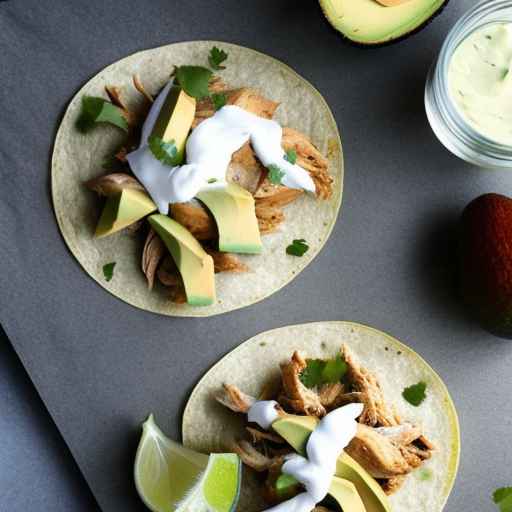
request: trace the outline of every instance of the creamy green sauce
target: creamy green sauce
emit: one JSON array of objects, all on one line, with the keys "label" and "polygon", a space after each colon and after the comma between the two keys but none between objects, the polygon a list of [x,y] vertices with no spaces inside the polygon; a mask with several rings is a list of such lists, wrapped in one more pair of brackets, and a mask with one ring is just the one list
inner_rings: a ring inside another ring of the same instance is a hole
[{"label": "creamy green sauce", "polygon": [[450,95],[464,119],[480,134],[499,143],[512,146],[512,71],[512,23],[493,23],[481,27],[467,37],[455,51],[449,64],[448,77]]}]

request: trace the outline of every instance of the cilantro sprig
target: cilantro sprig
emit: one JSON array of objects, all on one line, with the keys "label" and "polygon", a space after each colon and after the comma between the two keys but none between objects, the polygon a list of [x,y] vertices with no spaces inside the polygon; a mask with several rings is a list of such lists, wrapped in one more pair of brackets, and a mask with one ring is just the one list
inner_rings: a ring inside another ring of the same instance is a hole
[{"label": "cilantro sprig", "polygon": [[404,389],[402,393],[403,398],[413,406],[417,407],[424,401],[426,397],[426,393],[427,385],[423,380],[418,383],[410,386]]},{"label": "cilantro sprig", "polygon": [[103,274],[106,281],[109,282],[113,277],[114,272],[114,268],[116,264],[116,262],[112,262],[105,264],[103,267]]},{"label": "cilantro sprig", "polygon": [[323,384],[340,382],[346,373],[348,368],[346,363],[340,355],[337,355],[336,358],[327,360],[315,359],[311,359],[307,360],[307,365],[299,377],[302,383],[308,388],[312,388]]},{"label": "cilantro sprig", "polygon": [[288,245],[286,249],[286,254],[294,256],[301,257],[309,250],[309,246],[305,239],[294,239],[292,244]]},{"label": "cilantro sprig", "polygon": [[209,91],[208,87],[210,79],[212,75],[212,71],[202,66],[180,66],[175,69],[175,76],[178,83],[183,90],[189,95],[197,99],[201,99],[209,96]]},{"label": "cilantro sprig", "polygon": [[504,487],[496,490],[493,495],[493,500],[496,505],[498,505],[500,512],[512,512],[512,487]]},{"label": "cilantro sprig", "polygon": [[282,179],[285,175],[285,172],[278,166],[274,164],[272,164],[268,166],[268,178],[271,183],[275,185],[279,185],[282,184]]},{"label": "cilantro sprig", "polygon": [[227,60],[228,54],[224,51],[215,46],[211,50],[208,57],[208,61],[213,70],[221,70],[225,69],[225,66],[220,65]]},{"label": "cilantro sprig", "polygon": [[77,128],[82,132],[88,132],[94,127],[96,123],[108,123],[128,132],[128,124],[122,110],[105,99],[100,97],[84,96],[82,98],[81,111],[76,123]]},{"label": "cilantro sprig", "polygon": [[286,152],[284,158],[287,161],[292,164],[295,164],[297,159],[297,154],[295,149],[291,149],[287,151]]},{"label": "cilantro sprig", "polygon": [[153,135],[148,138],[148,145],[154,157],[165,165],[171,166],[176,166],[180,164],[180,155],[178,154],[178,150],[175,144],[174,140],[167,142],[163,141],[160,137]]}]

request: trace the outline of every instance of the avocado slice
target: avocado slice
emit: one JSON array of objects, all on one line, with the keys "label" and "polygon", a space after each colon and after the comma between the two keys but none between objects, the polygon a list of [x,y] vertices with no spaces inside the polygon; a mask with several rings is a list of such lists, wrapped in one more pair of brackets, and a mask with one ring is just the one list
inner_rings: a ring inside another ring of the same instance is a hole
[{"label": "avocado slice", "polygon": [[[365,512],[391,512],[391,507],[385,493],[375,479],[360,465],[346,453],[342,453],[337,460],[336,476],[349,481],[354,485],[364,505]],[[276,421],[272,424],[272,428],[278,433],[301,455],[305,455],[306,451],[306,445],[310,435],[319,423],[317,417],[288,415]],[[353,509],[348,508],[349,512]]]},{"label": "avocado slice", "polygon": [[343,35],[348,41],[365,46],[372,46],[388,44],[404,38],[418,31],[443,10],[449,0],[410,0],[391,6],[385,6],[375,0],[319,0],[324,14],[333,27]]},{"label": "avocado slice", "polygon": [[214,273],[214,265],[212,257],[206,253],[200,244],[187,229],[173,219],[161,214],[154,214],[149,217],[149,223],[160,237],[171,254],[179,270],[184,283],[188,304],[195,306],[205,306],[213,304],[216,299]]},{"label": "avocado slice", "polygon": [[217,224],[219,235],[219,250],[226,252],[257,254],[261,253],[262,246],[257,218],[255,212],[255,204],[253,196],[243,188],[235,184],[228,184],[224,186],[214,186],[198,193],[197,198],[205,204],[212,214]]},{"label": "avocado slice", "polygon": [[354,484],[348,480],[337,477],[334,477],[328,492],[338,503],[344,512],[368,512]]},{"label": "avocado slice", "polygon": [[130,225],[156,210],[157,207],[147,194],[139,190],[133,189],[123,189],[120,193],[109,196],[106,201],[105,205],[95,231],[95,236],[99,238],[112,234]]},{"label": "avocado slice", "polygon": [[184,90],[177,86],[172,86],[169,91],[153,127],[150,137],[155,136],[160,138],[165,142],[174,142],[177,150],[176,165],[183,163],[186,141],[195,116],[196,106],[196,99],[188,95]]}]

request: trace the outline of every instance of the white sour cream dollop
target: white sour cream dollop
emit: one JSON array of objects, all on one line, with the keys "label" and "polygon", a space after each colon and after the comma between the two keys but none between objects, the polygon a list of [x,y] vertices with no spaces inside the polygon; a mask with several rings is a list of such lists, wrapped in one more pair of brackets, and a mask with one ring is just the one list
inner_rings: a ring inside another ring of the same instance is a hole
[{"label": "white sour cream dollop", "polygon": [[[336,471],[336,462],[343,449],[349,444],[357,432],[357,419],[363,411],[363,404],[350,404],[343,407],[336,409],[325,416],[311,434],[306,445],[307,458],[296,454],[288,457],[282,468],[282,472],[291,475],[304,485],[306,492],[300,494],[295,497],[267,510],[266,512],[310,512],[327,494]],[[257,423],[266,430],[279,418],[276,408],[277,403],[273,401],[258,401],[253,404],[248,413],[248,420]]]},{"label": "white sour cream dollop", "polygon": [[285,153],[281,146],[282,128],[276,121],[264,119],[233,105],[228,105],[223,107],[193,130],[186,143],[186,165],[171,167],[165,165],[154,157],[148,146],[147,141],[172,83],[170,81],[156,99],[148,115],[143,127],[140,147],[126,156],[133,172],[146,189],[162,214],[167,214],[170,203],[191,201],[201,190],[226,182],[226,174],[232,155],[249,140],[256,155],[264,166],[276,165],[284,174],[281,181],[287,187],[315,192],[315,185],[308,172],[296,164],[292,164],[285,159]]}]

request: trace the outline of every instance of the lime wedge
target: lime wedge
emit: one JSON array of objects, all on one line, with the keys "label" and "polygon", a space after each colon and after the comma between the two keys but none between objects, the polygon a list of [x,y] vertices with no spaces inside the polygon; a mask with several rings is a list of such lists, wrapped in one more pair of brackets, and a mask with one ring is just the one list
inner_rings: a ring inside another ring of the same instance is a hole
[{"label": "lime wedge", "polygon": [[235,509],[239,496],[241,477],[241,464],[237,454],[213,454],[209,456],[188,449],[166,437],[156,424],[152,414],[143,425],[143,431],[135,458],[134,477],[137,490],[144,504],[153,512],[229,512]]}]

